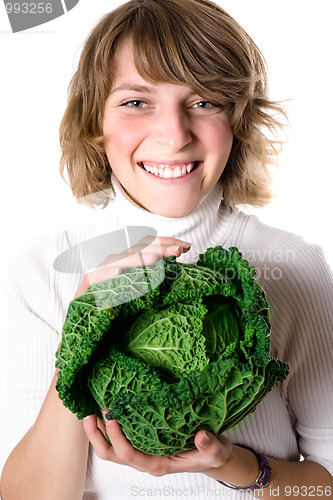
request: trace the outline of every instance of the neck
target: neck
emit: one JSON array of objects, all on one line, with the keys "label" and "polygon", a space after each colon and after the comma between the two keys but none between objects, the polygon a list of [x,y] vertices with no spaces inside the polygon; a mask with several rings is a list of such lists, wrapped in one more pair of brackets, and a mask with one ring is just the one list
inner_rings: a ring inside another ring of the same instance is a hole
[{"label": "neck", "polygon": [[195,261],[198,257],[199,253],[203,253],[208,247],[219,245],[229,223],[229,210],[221,206],[222,196],[222,185],[218,182],[196,208],[192,213],[180,218],[170,218],[155,214],[148,211],[134,202],[127,194],[114,175],[112,175],[112,182],[115,192],[114,200],[111,202],[111,206],[115,208],[119,218],[118,222],[120,226],[147,226],[147,233],[151,227],[151,233],[160,236],[167,236],[182,239],[191,243],[192,245],[191,251],[180,258],[184,261]]}]

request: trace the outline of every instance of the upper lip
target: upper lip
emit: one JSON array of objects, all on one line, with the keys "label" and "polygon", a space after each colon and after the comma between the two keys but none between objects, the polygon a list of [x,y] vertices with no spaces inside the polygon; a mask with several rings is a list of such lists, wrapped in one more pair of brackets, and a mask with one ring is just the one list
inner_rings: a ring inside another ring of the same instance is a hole
[{"label": "upper lip", "polygon": [[137,163],[151,163],[165,165],[173,166],[176,165],[181,165],[194,163],[198,163],[201,161],[197,160],[186,160],[188,159],[182,160],[151,160],[145,159],[147,160],[142,160]]}]

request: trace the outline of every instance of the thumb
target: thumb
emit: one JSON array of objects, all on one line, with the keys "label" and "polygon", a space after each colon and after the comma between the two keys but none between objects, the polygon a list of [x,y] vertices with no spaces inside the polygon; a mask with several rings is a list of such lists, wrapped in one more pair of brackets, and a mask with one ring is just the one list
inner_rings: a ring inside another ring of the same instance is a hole
[{"label": "thumb", "polygon": [[198,450],[206,455],[206,458],[208,456],[215,462],[214,467],[223,466],[228,459],[231,453],[232,449],[232,444],[230,440],[223,436],[216,437],[210,432],[206,430],[200,430],[195,437],[195,445]]},{"label": "thumb", "polygon": [[204,449],[210,446],[214,440],[216,440],[215,436],[211,433],[210,432],[205,430],[200,430],[197,434],[195,438],[195,444],[196,446],[199,450]]}]

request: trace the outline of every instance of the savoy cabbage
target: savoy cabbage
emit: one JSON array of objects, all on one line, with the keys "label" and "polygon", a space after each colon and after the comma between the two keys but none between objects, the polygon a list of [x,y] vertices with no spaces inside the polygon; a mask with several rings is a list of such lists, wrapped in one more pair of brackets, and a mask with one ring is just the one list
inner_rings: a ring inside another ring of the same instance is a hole
[{"label": "savoy cabbage", "polygon": [[194,436],[200,428],[208,429],[216,435],[235,425],[251,412],[276,383],[287,376],[288,365],[270,355],[270,328],[269,309],[264,291],[255,280],[255,271],[236,248],[215,247],[207,250],[195,264],[181,264],[173,257],[161,260],[152,266],[125,269],[121,275],[93,284],[86,293],[73,300],[70,304],[64,325],[61,345],[57,353],[58,382],[57,389],[63,404],[80,418],[108,409],[107,418],[117,420],[133,446],[147,453],[159,455],[172,455],[194,447]]}]

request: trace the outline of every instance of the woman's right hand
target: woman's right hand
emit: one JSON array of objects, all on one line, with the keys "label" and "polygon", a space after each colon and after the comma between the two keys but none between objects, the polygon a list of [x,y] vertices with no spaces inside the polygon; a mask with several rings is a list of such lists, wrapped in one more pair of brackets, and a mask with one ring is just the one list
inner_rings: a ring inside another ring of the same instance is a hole
[{"label": "woman's right hand", "polygon": [[127,267],[133,267],[149,265],[153,265],[158,259],[173,256],[178,257],[183,253],[189,251],[191,247],[191,243],[176,238],[168,237],[159,237],[153,238],[148,236],[142,239],[136,244],[120,254],[109,255],[95,270],[86,274],[83,279],[75,295],[75,298],[85,293],[91,284],[100,281],[114,277],[121,274],[121,270]]}]

